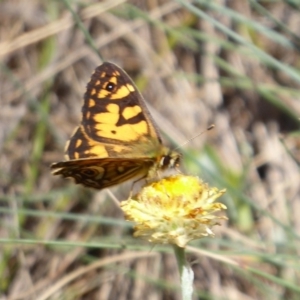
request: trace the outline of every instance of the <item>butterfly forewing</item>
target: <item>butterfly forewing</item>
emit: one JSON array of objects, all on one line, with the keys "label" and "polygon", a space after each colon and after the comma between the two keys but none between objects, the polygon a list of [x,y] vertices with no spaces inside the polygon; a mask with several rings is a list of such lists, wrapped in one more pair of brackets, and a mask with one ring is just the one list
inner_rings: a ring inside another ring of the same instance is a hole
[{"label": "butterfly forewing", "polygon": [[[136,141],[149,140],[150,137],[160,141],[160,138],[149,113],[144,103],[143,98],[130,78],[122,69],[111,63],[104,63],[95,70],[87,86],[87,90],[84,97],[84,104],[82,108],[82,129],[86,138],[92,141],[101,143],[101,145],[112,145],[116,148],[123,146],[122,155],[126,150],[131,152],[132,146]],[[86,157],[84,153],[79,157]],[[125,144],[129,146],[124,150]],[[100,158],[105,156],[96,155]],[[111,156],[108,152],[107,156]]]}]

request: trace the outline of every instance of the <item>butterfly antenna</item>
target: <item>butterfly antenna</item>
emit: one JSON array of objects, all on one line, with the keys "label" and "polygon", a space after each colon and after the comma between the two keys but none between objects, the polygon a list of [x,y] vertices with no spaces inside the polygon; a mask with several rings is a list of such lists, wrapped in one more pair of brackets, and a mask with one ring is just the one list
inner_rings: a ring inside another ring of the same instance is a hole
[{"label": "butterfly antenna", "polygon": [[174,150],[178,150],[178,149],[183,147],[185,145],[190,142],[194,139],[206,132],[213,129],[215,126],[216,125],[212,124],[210,126],[206,128],[207,129],[197,134],[191,138],[186,141],[182,144],[175,148]]}]

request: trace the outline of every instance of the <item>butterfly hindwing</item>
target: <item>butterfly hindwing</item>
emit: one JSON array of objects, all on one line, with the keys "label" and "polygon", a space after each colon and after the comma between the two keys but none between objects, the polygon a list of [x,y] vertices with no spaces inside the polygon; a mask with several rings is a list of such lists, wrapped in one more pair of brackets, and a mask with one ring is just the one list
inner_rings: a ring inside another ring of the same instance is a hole
[{"label": "butterfly hindwing", "polygon": [[63,162],[55,163],[53,175],[60,175],[66,178],[73,178],[76,182],[92,188],[101,189],[120,183],[137,176],[142,176],[147,174],[149,168],[153,163],[151,159],[145,158],[143,160],[131,158],[132,159],[124,158],[108,158],[104,159],[98,158],[93,158],[89,159],[73,160]]}]

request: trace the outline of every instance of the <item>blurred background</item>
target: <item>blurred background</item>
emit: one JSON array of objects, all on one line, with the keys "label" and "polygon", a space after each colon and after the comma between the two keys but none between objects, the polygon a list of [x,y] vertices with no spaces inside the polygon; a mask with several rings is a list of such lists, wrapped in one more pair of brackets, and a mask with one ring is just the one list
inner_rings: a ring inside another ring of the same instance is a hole
[{"label": "blurred background", "polygon": [[0,5],[0,244],[0,299],[159,299],[167,300],[180,299],[178,271],[171,247],[159,245],[155,246],[132,237],[132,225],[125,221],[117,202],[128,197],[132,184],[125,183],[108,190],[97,191],[75,185],[72,181],[52,176],[49,167],[51,163],[63,160],[65,144],[80,121],[82,100],[86,85],[94,68],[104,61],[111,61],[124,68],[133,79],[145,98],[148,106],[161,131],[166,145],[174,149],[215,123],[215,128],[192,140],[179,149],[183,154],[182,171],[186,174],[197,175],[212,186],[228,189],[220,200],[227,206],[227,220],[215,228],[216,237],[193,241],[188,249],[188,258],[195,273],[195,299],[299,299],[300,199],[299,183],[300,141],[299,137],[300,87],[300,1],[261,1],[247,0],[217,1],[200,0],[82,1],[1,0]]}]

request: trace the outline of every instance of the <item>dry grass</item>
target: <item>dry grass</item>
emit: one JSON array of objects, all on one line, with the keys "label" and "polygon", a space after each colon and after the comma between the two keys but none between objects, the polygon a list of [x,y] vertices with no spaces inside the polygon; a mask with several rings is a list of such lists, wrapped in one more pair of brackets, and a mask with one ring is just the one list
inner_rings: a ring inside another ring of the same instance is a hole
[{"label": "dry grass", "polygon": [[228,7],[217,6],[220,1],[196,1],[198,5],[194,6],[188,1],[85,1],[70,4],[66,1],[5,0],[0,2],[0,102],[1,228],[0,299],[179,299],[177,270],[174,257],[168,247],[152,246],[131,238],[131,232],[114,200],[127,198],[131,184],[124,184],[109,190],[95,192],[50,175],[49,164],[63,159],[63,146],[80,120],[81,99],[91,71],[104,60],[113,61],[128,71],[142,91],[154,117],[170,145],[179,145],[213,123],[217,127],[183,147],[185,173],[198,175],[215,186],[228,189],[223,200],[228,208],[229,222],[216,229],[216,238],[193,242],[189,256],[195,275],[195,299],[299,299],[300,200],[299,175],[300,148],[299,129],[300,104],[299,45],[299,5],[297,1],[228,1]]}]

